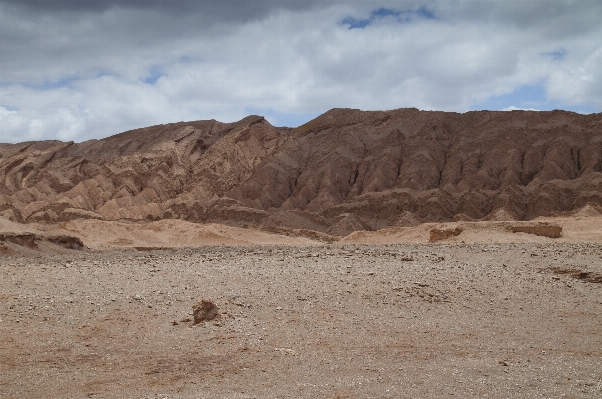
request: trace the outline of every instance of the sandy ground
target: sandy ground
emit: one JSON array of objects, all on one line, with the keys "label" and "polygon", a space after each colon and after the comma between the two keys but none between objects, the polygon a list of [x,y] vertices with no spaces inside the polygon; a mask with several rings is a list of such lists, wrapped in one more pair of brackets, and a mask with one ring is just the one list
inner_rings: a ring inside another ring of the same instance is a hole
[{"label": "sandy ground", "polygon": [[[302,246],[280,245],[226,245],[138,252],[133,248],[99,251],[69,251],[65,254],[41,254],[31,257],[0,256],[0,397],[5,398],[401,398],[602,398],[602,245],[598,243],[569,243],[535,236],[545,242],[470,244],[465,243],[372,245],[342,244]],[[221,310],[214,321],[191,325],[192,305],[204,297],[213,300]]]},{"label": "sandy ground", "polygon": [[[414,227],[396,228],[388,228],[376,231],[357,231],[345,237],[336,237],[305,230],[281,229],[283,234],[275,234],[265,231],[233,227],[217,224],[201,224],[178,220],[164,220],[147,223],[119,222],[109,222],[94,220],[78,220],[60,224],[33,224],[30,226],[56,234],[65,234],[77,236],[91,249],[100,250],[123,248],[184,248],[208,245],[299,245],[303,246],[326,244],[325,237],[341,243],[356,244],[420,244],[429,242],[430,231],[434,229],[452,230],[458,228],[462,229],[462,234],[443,240],[447,243],[468,243],[479,244],[512,243],[538,244],[553,243],[602,243],[602,215],[596,210],[586,207],[578,213],[567,217],[542,217],[529,221],[507,221],[424,223]],[[562,227],[561,237],[553,239],[526,233],[514,233],[509,229],[513,226],[535,226],[538,225],[550,225]]]},{"label": "sandy ground", "polygon": [[[44,223],[19,224],[0,217],[0,253],[17,254],[34,256],[40,253],[64,253],[69,252],[53,246],[44,238],[60,236],[71,236],[80,239],[88,250],[99,251],[134,248],[144,250],[164,248],[194,248],[213,245],[291,245],[296,246],[323,245],[334,242],[340,243],[377,245],[390,244],[421,244],[430,242],[430,233],[433,229],[462,231],[459,235],[446,238],[441,242],[464,244],[522,243],[529,244],[564,243],[602,243],[602,214],[590,205],[569,216],[538,218],[531,221],[495,221],[426,223],[411,227],[382,229],[377,231],[356,231],[343,238],[309,230],[279,228],[262,230],[234,227],[218,224],[203,224],[174,219],[169,219],[152,222],[104,221],[89,219],[81,219],[63,223],[42,224]],[[513,233],[512,228],[518,226],[547,226],[562,227],[561,237],[553,239],[526,233]],[[31,234],[39,236],[35,249],[21,246],[2,238],[7,234],[18,235]]]}]

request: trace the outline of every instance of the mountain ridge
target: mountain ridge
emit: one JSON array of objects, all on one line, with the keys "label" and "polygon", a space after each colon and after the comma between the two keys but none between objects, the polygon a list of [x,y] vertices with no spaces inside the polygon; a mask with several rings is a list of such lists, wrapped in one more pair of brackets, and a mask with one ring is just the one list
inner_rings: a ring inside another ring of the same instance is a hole
[{"label": "mountain ridge", "polygon": [[242,227],[278,227],[313,230],[341,236],[353,231],[409,226],[421,223],[466,220],[525,220],[574,211],[590,204],[602,205],[602,114],[582,115],[564,111],[474,111],[463,114],[407,108],[388,111],[365,111],[335,108],[296,128],[274,127],[261,116],[252,115],[230,124],[212,120],[175,123],[131,130],[100,140],[79,143],[54,141],[0,144],[0,215],[17,222],[63,222],[79,218],[110,220],[143,220],[182,219],[194,222],[213,222]]}]

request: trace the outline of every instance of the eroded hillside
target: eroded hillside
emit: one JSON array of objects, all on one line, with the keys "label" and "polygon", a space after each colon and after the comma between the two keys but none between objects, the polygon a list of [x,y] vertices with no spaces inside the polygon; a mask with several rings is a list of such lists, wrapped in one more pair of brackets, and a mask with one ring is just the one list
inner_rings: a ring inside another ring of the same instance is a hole
[{"label": "eroded hillside", "polygon": [[108,220],[153,220],[177,218],[195,222],[215,222],[244,227],[309,229],[342,236],[354,231],[457,220],[524,220],[571,211],[590,203],[602,205],[602,114],[582,115],[566,112],[471,112],[463,114],[404,109],[373,112],[335,108],[297,129],[273,127],[263,117],[251,116],[230,125],[214,121],[181,122],[130,131],[101,140],[80,143],[49,141],[0,145],[0,214],[17,222],[53,222],[84,218]]}]

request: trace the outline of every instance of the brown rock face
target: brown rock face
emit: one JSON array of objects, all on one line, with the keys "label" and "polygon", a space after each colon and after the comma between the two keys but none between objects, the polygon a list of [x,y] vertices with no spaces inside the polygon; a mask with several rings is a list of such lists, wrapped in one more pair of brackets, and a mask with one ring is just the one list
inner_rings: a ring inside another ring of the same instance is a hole
[{"label": "brown rock face", "polygon": [[30,233],[0,233],[0,246],[6,248],[7,248],[5,243],[10,243],[30,249],[37,249],[40,242],[49,242],[63,248],[75,250],[80,250],[84,248],[84,244],[79,238],[66,235],[41,235]]},{"label": "brown rock face", "polygon": [[587,204],[602,205],[602,114],[584,115],[561,111],[545,112],[470,112],[463,114],[402,109],[380,112],[334,109],[295,129],[272,127],[263,117],[251,116],[230,125],[214,121],[181,122],[130,131],[104,139],[75,144],[52,141],[0,145],[0,215],[19,222],[51,222],[85,218],[108,220],[154,220],[171,218],[254,227],[281,227],[311,230],[341,236],[356,230],[409,226],[424,222],[510,218],[518,221],[579,209]]}]

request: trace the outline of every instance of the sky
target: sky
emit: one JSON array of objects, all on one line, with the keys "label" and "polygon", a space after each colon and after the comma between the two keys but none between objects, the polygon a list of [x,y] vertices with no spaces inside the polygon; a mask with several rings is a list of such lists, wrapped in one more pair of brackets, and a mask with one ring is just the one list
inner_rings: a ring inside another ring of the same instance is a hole
[{"label": "sky", "polygon": [[364,110],[384,110],[406,107],[457,112],[520,109],[543,110],[562,109],[582,113],[602,112],[602,0],[540,0],[517,1],[453,0],[363,1],[349,0],[92,0],[0,0],[0,142],[10,143],[34,140],[82,141],[110,136],[131,129],[172,122],[212,119],[230,123],[251,114],[262,115],[273,125],[296,127],[333,108],[356,108]]}]

